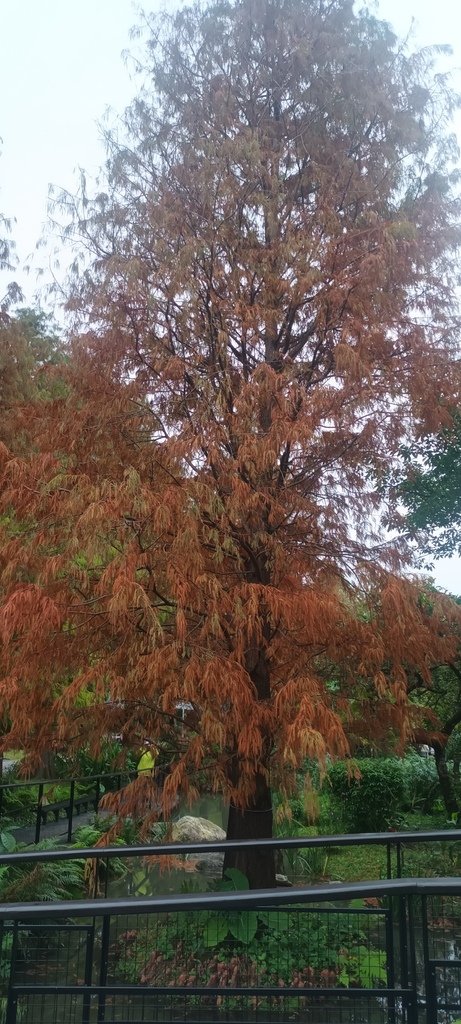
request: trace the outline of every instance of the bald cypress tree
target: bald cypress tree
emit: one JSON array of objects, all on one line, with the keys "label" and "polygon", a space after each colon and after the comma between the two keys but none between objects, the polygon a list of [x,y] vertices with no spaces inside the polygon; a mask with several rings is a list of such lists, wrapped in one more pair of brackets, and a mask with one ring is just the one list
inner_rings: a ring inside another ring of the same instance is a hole
[{"label": "bald cypress tree", "polygon": [[[27,744],[40,692],[40,721],[34,743],[47,743],[52,729],[72,749],[86,736],[96,748],[102,731],[114,726],[107,694],[130,735],[141,719],[147,733],[160,737],[181,699],[194,705],[194,715],[163,791],[166,811],[178,790],[194,798],[198,776],[229,801],[228,838],[259,838],[272,833],[272,786],[288,794],[302,759],[348,754],[348,704],[358,674],[373,680],[391,727],[404,738],[410,730],[406,686],[407,667],[425,672],[446,641],[422,612],[411,586],[399,576],[406,553],[380,529],[393,509],[382,507],[375,483],[394,459],[403,438],[435,429],[459,394],[454,258],[460,240],[454,142],[446,127],[456,101],[433,68],[434,53],[408,54],[385,24],[345,0],[218,0],[147,21],[143,90],[127,112],[120,136],[108,133],[106,174],[99,195],[70,198],[77,255],[69,302],[82,332],[74,351],[72,392],[65,403],[54,403],[50,437],[42,420],[36,456],[15,470],[14,491],[4,491],[19,515],[47,525],[20,549],[34,584],[21,583],[14,567],[20,551],[10,544],[4,566],[9,585],[2,616],[6,691],[13,725],[10,740]],[[274,861],[253,851],[226,858],[245,870],[253,886],[274,884]],[[328,664],[342,665],[340,692],[328,686]],[[74,709],[79,692],[89,687],[95,696],[82,714]],[[357,614],[352,595],[358,591],[368,614]],[[41,480],[39,494],[31,495],[31,480]]]}]

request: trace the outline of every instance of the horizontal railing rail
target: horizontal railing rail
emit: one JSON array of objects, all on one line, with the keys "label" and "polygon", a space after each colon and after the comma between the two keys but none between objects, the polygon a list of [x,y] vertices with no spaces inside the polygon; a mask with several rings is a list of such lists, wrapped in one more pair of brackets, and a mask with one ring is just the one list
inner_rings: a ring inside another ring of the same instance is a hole
[{"label": "horizontal railing rail", "polygon": [[241,840],[223,840],[181,843],[175,842],[149,843],[127,846],[90,847],[82,848],[66,848],[57,850],[41,851],[26,850],[14,853],[0,853],[0,866],[15,862],[45,860],[68,860],[83,858],[109,859],[113,857],[144,857],[147,853],[158,856],[202,854],[217,852],[224,853],[230,850],[253,850],[260,849],[275,850],[306,849],[320,847],[348,847],[378,845],[393,847],[429,843],[444,843],[452,841],[461,841],[461,829],[451,829],[439,831],[363,833],[347,835],[288,837],[276,837],[271,839]]},{"label": "horizontal railing rail", "polygon": [[282,889],[254,890],[176,894],[165,894],[152,897],[130,897],[42,902],[0,904],[0,920],[32,920],[39,914],[40,918],[81,917],[95,917],[107,915],[135,915],[184,911],[249,909],[269,907],[274,908],[311,902],[318,903],[367,899],[371,895],[378,900],[394,896],[452,896],[461,897],[461,878],[448,877],[433,879],[410,878],[378,881],[374,880],[350,883],[336,882],[325,885],[315,885]]},{"label": "horizontal railing rail", "polygon": [[80,785],[85,785],[92,782],[101,781],[105,779],[120,779],[135,775],[136,773],[127,769],[120,769],[119,771],[103,772],[91,775],[79,776],[70,778],[62,777],[56,777],[44,779],[36,779],[26,778],[9,782],[5,781],[0,783],[0,792],[3,791],[18,788],[46,786],[69,785],[73,782]]}]

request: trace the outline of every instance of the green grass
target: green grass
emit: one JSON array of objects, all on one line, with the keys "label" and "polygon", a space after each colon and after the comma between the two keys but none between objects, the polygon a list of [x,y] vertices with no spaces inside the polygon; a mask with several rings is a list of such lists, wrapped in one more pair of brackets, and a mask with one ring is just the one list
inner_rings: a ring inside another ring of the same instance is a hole
[{"label": "green grass", "polygon": [[[348,882],[373,880],[387,877],[387,856],[385,846],[369,846],[337,847],[330,850],[327,873],[332,880]],[[406,812],[398,831],[426,831],[447,829],[447,843],[450,839],[450,829],[444,811],[439,811],[429,814],[424,814],[420,812]],[[423,857],[428,857],[428,850],[421,846],[421,853]],[[395,851],[393,851],[392,860],[395,869]]]},{"label": "green grass", "polygon": [[328,872],[332,880],[348,882],[386,878],[387,871],[386,848],[378,846],[372,846],[366,847],[354,846],[337,848],[331,854],[328,866]]},{"label": "green grass", "polygon": [[443,830],[449,825],[446,812],[443,810],[425,814],[419,811],[409,812],[405,814],[401,827],[401,831],[426,831]]}]

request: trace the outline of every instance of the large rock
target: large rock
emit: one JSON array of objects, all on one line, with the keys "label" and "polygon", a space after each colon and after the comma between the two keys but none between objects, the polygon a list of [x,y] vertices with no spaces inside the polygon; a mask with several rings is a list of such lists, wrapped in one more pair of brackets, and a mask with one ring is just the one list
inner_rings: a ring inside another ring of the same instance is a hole
[{"label": "large rock", "polygon": [[[226,833],[222,828],[207,819],[191,816],[183,816],[172,824],[172,841],[177,842],[187,843],[204,842],[218,842],[226,839]],[[211,852],[209,853],[196,853],[190,854],[190,860],[196,864],[196,870],[211,878],[220,877],[222,873],[224,861],[224,853]],[[276,874],[276,886],[291,886],[292,884],[284,874]]]},{"label": "large rock", "polygon": [[276,887],[292,887],[294,883],[292,883],[285,874],[277,873],[275,877],[276,879]]},{"label": "large rock", "polygon": [[[226,839],[226,833],[222,828],[205,818],[190,816],[183,816],[172,824],[172,841],[187,843],[220,841]],[[189,859],[195,863],[197,870],[212,878],[221,876],[224,862],[224,853],[211,852],[207,854],[191,854]]]},{"label": "large rock", "polygon": [[178,842],[187,843],[221,841],[226,839],[226,833],[222,828],[205,818],[189,816],[183,816],[173,823],[172,832],[172,838],[174,842]]},{"label": "large rock", "polygon": [[211,852],[207,855],[205,854],[191,855],[190,859],[196,862],[196,870],[204,874],[210,878],[218,878],[222,876],[224,861],[224,854]]}]

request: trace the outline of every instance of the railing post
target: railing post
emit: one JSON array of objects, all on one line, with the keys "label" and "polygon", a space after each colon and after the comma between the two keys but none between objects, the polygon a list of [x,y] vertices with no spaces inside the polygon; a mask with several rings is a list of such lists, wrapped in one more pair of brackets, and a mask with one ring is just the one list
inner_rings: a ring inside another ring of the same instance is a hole
[{"label": "railing post", "polygon": [[427,897],[424,893],[421,898],[422,922],[422,930],[425,986],[426,1018],[428,1024],[433,1024],[437,1019],[437,1005],[435,975],[435,968],[430,964],[429,941],[428,923],[427,906]]},{"label": "railing post", "polygon": [[8,996],[8,1000],[5,1020],[5,1024],[16,1024],[17,1020],[17,1006],[18,998],[16,994],[10,989]]},{"label": "railing post", "polygon": [[75,779],[72,778],[70,786],[70,801],[68,818],[67,841],[69,844],[72,838],[73,824],[74,803],[75,797]]},{"label": "railing post", "polygon": [[40,840],[41,824],[41,814],[43,798],[44,786],[43,782],[40,782],[38,788],[37,807],[36,814],[35,837],[34,844],[38,844]]},{"label": "railing post", "polygon": [[104,895],[107,900],[108,894],[108,890],[109,868],[109,858],[105,858],[107,859],[104,861],[105,867],[104,892]]},{"label": "railing post", "polygon": [[398,907],[399,940],[400,948],[400,956],[401,968],[400,981],[402,989],[408,988],[409,983],[408,966],[408,931],[407,926],[406,897],[401,893],[397,893]]},{"label": "railing post", "polygon": [[[99,984],[100,988],[105,988],[107,984],[107,978],[109,962],[110,926],[110,915],[105,915],[103,918],[101,941],[101,950],[100,969]],[[98,1009],[97,1024],[104,1024],[105,1020],[106,996],[106,992],[100,992],[98,999]]]},{"label": "railing post", "polygon": [[13,931],[13,937],[10,958],[10,966],[8,986],[6,1011],[5,1018],[5,1024],[16,1024],[17,1018],[17,994],[14,989],[15,967],[17,944],[17,938],[18,922],[14,920]]},{"label": "railing post", "polygon": [[396,846],[396,866],[397,878],[402,878],[402,854],[401,843],[397,841]]},{"label": "railing post", "polygon": [[[393,899],[390,893],[387,898],[387,907],[385,911],[386,958],[387,987],[391,992],[395,987],[395,969],[394,946],[394,928]],[[389,1001],[389,1009],[388,1018],[389,1024],[395,1024],[396,1019],[395,1010],[395,997],[390,994]]]},{"label": "railing post", "polygon": [[390,841],[386,843],[386,853],[387,873],[387,877],[390,881],[392,878],[392,871],[391,848],[391,843]]},{"label": "railing post", "polygon": [[411,992],[411,1001],[408,1007],[408,1024],[418,1024],[418,987],[417,978],[416,939],[414,908],[414,895],[407,896],[408,918],[409,956],[409,965],[410,977],[409,981]]},{"label": "railing post", "polygon": [[[92,923],[87,932],[86,941],[85,967],[84,972],[84,986],[90,989],[92,984],[92,978],[94,954],[95,918],[93,918]],[[83,997],[82,1018],[82,1024],[90,1024],[91,1006],[91,992],[85,992]]]},{"label": "railing post", "polygon": [[93,874],[93,887],[92,898],[97,900],[98,896],[99,874],[99,862],[98,858],[93,858],[94,869]]}]

